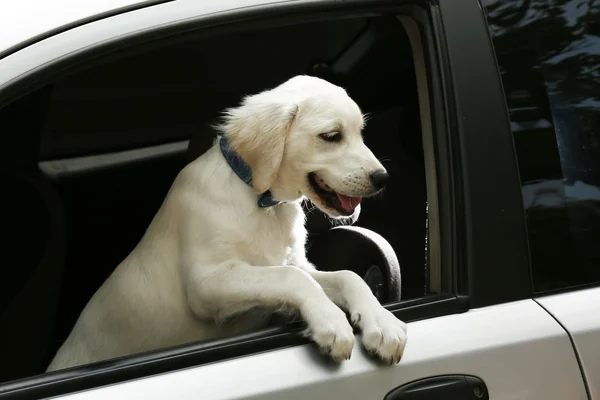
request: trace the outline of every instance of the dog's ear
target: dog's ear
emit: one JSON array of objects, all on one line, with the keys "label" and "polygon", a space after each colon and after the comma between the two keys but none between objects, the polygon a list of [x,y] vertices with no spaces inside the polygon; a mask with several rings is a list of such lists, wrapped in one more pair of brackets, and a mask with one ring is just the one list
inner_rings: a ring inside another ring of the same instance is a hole
[{"label": "dog's ear", "polygon": [[287,138],[298,111],[298,106],[294,104],[284,104],[262,100],[260,95],[246,97],[240,107],[230,109],[225,112],[223,123],[218,127],[221,132],[227,136],[232,148],[250,167],[252,174],[252,184],[256,193],[264,193],[272,186],[276,179],[283,157]]}]

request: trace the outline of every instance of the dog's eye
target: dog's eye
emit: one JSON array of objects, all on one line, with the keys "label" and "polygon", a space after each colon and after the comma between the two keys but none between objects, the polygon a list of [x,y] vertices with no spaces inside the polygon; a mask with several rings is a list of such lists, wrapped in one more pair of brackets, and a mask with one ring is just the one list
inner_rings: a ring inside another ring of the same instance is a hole
[{"label": "dog's eye", "polygon": [[334,132],[322,133],[318,136],[324,140],[328,142],[339,142],[342,140],[342,136],[340,132],[336,131],[332,131]]}]

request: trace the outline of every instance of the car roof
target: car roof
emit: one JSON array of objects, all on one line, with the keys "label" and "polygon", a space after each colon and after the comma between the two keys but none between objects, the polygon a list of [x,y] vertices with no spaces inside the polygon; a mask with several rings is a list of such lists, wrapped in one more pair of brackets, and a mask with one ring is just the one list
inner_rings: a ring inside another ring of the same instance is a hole
[{"label": "car roof", "polygon": [[[60,59],[81,50],[139,33],[179,23],[192,21],[210,15],[225,13],[235,10],[246,10],[256,7],[272,8],[287,3],[301,3],[312,4],[323,0],[6,0],[0,1],[0,92],[17,82],[31,72]],[[6,2],[14,2],[9,8]]]},{"label": "car roof", "polygon": [[180,3],[193,2],[203,2],[212,4],[210,8],[214,10],[215,6],[222,10],[228,10],[253,6],[293,1],[298,0],[20,0],[0,1],[0,59],[9,54],[32,43],[74,27],[113,15],[158,4],[174,2]]},{"label": "car roof", "polygon": [[39,36],[75,23],[126,7],[139,6],[156,3],[156,0],[15,0],[0,2],[0,54],[14,47],[18,47]]}]

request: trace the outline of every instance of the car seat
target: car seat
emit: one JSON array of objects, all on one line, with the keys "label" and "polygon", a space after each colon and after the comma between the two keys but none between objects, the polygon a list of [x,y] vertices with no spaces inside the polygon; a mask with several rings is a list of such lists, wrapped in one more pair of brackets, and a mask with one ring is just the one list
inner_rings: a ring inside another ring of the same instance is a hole
[{"label": "car seat", "polygon": [[0,226],[3,232],[0,248],[2,255],[0,262],[2,273],[0,281],[0,381],[7,381],[43,372],[53,330],[57,303],[62,281],[65,261],[66,237],[65,215],[61,199],[49,180],[37,168],[37,154],[39,139],[39,129],[43,116],[43,105],[47,99],[48,90],[40,90],[36,94],[8,106],[0,112],[0,125],[6,127],[19,127],[17,132],[6,131],[4,137],[5,142],[0,148],[0,185],[2,192],[0,199]]}]

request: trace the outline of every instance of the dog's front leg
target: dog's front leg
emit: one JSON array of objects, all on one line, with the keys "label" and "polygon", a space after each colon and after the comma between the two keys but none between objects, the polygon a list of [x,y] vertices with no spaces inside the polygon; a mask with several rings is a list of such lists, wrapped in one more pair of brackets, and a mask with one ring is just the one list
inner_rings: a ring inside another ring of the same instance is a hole
[{"label": "dog's front leg", "polygon": [[352,323],[360,328],[362,332],[362,343],[370,353],[375,354],[384,361],[391,364],[399,362],[403,354],[407,339],[407,329],[406,324],[398,319],[389,311],[382,307],[365,282],[354,272],[344,270],[332,272],[318,271],[308,264],[304,269],[320,284],[333,302],[350,313]]},{"label": "dog's front leg", "polygon": [[263,307],[275,309],[281,307],[289,307],[300,312],[308,326],[305,334],[318,344],[322,351],[337,361],[350,358],[354,340],[353,330],[343,311],[330,300],[322,288],[307,272],[297,268],[285,266],[252,266],[244,262],[232,261],[217,265],[195,269],[190,269],[186,281],[187,297],[191,308],[200,318],[212,318],[217,321],[248,310],[255,307]]}]

